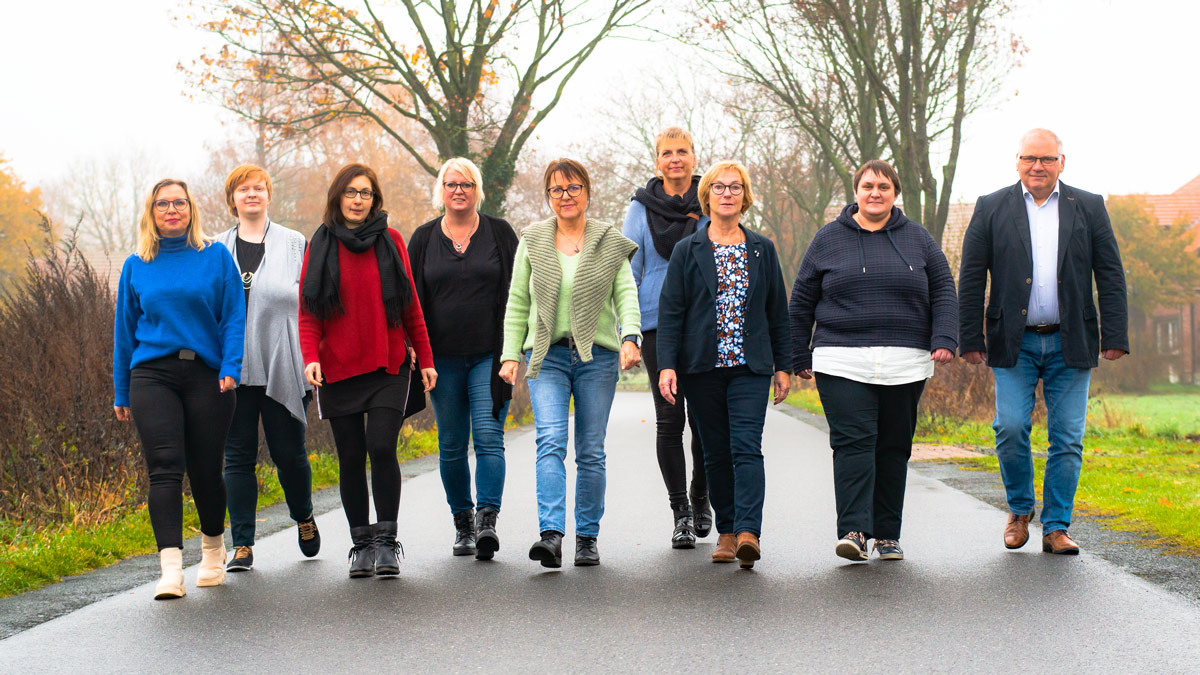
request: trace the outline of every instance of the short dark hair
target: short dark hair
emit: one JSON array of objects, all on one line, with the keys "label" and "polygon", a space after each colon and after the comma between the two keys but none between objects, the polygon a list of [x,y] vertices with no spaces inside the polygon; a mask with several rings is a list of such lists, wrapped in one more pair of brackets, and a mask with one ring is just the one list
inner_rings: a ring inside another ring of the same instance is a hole
[{"label": "short dark hair", "polygon": [[328,190],[326,207],[323,221],[325,225],[344,224],[344,219],[341,209],[341,200],[345,191],[353,179],[360,176],[365,176],[369,179],[374,196],[367,216],[368,220],[382,210],[384,200],[376,174],[369,166],[358,163],[352,163],[344,166],[337,172]]},{"label": "short dark hair", "polygon": [[856,192],[862,177],[865,173],[869,171],[888,179],[892,184],[894,192],[898,196],[901,192],[901,188],[899,176],[893,167],[888,163],[884,161],[876,159],[872,159],[863,164],[854,174],[852,183],[853,189]]},{"label": "short dark hair", "polygon": [[590,177],[585,167],[578,161],[568,158],[560,158],[549,163],[545,171],[543,188],[545,196],[549,204],[549,195],[548,191],[553,175],[560,172],[567,181],[575,180],[582,184],[584,190],[590,201]]}]

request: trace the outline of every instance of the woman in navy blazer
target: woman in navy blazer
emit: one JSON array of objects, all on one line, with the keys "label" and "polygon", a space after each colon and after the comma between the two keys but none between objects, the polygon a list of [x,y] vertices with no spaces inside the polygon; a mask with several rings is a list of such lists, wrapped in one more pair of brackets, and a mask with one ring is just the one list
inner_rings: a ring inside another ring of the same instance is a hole
[{"label": "woman in navy blazer", "polygon": [[765,483],[761,445],[766,396],[773,380],[776,405],[786,397],[790,385],[789,368],[790,334],[785,283],[774,245],[769,239],[745,228],[738,221],[754,202],[749,175],[744,166],[730,160],[715,164],[702,178],[697,191],[703,212],[712,219],[709,225],[679,242],[672,253],[660,298],[657,354],[660,370],[658,386],[664,398],[673,403],[680,389],[696,415],[719,539],[712,562],[740,562],[742,568],[751,568],[760,557],[761,522]]}]

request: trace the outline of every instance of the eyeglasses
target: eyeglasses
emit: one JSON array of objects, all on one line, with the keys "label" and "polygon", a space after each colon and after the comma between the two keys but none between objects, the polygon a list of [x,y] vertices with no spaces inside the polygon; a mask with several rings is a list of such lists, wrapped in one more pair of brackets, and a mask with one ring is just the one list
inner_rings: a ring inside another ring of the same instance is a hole
[{"label": "eyeglasses", "polygon": [[572,184],[564,188],[556,186],[546,190],[552,199],[559,200],[563,198],[564,194],[574,197],[578,197],[583,192],[583,185],[579,184]]},{"label": "eyeglasses", "polygon": [[1058,162],[1060,158],[1059,156],[1040,156],[1020,155],[1019,159],[1022,165],[1030,167],[1039,162],[1044,166],[1051,165]]},{"label": "eyeglasses", "polygon": [[727,189],[731,196],[741,195],[744,187],[741,183],[732,183],[727,185],[720,183],[711,183],[711,191],[717,195],[723,195]]},{"label": "eyeglasses", "polygon": [[371,201],[375,193],[372,190],[368,189],[357,190],[353,188],[347,188],[343,194],[346,199],[353,199],[357,196],[361,196],[364,201]]},{"label": "eyeglasses", "polygon": [[155,210],[159,212],[167,212],[169,208],[174,207],[176,211],[182,212],[187,207],[189,203],[187,199],[164,200],[156,200],[154,203]]},{"label": "eyeglasses", "polygon": [[459,183],[455,182],[447,182],[442,184],[446,190],[452,193],[460,190],[464,193],[471,191],[476,187],[476,183],[468,182]]}]

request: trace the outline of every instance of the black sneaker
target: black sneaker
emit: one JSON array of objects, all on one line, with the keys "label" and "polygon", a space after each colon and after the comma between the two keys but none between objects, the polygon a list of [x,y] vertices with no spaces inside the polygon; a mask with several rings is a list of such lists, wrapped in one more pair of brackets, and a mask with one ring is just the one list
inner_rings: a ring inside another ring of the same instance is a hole
[{"label": "black sneaker", "polygon": [[253,564],[253,557],[252,548],[248,546],[237,546],[234,551],[234,555],[227,565],[226,571],[231,572],[239,572],[252,570]]},{"label": "black sneaker", "polygon": [[311,558],[317,555],[320,549],[321,540],[314,516],[310,515],[307,519],[298,522],[298,544],[300,549],[304,556]]},{"label": "black sneaker", "polygon": [[900,560],[904,559],[904,554],[899,545],[898,540],[882,540],[876,539],[873,544],[873,550],[877,552],[881,560]]},{"label": "black sneaker", "polygon": [[852,561],[865,561],[869,558],[865,535],[860,532],[849,532],[837,542],[835,553],[839,556]]}]

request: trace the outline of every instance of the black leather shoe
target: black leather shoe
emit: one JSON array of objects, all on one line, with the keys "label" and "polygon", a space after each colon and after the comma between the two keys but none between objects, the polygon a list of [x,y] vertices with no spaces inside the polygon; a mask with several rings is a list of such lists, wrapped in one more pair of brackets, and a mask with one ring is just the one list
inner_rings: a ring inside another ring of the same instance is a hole
[{"label": "black leather shoe", "polygon": [[319,553],[321,542],[319,531],[315,522],[314,516],[310,514],[308,518],[297,523],[298,531],[298,545],[303,555],[310,558],[315,556]]},{"label": "black leather shoe", "polygon": [[472,555],[476,553],[476,531],[474,523],[474,511],[470,509],[453,515],[456,531],[456,539],[452,548],[453,555],[458,556]]},{"label": "black leather shoe", "polygon": [[577,535],[575,560],[574,561],[575,566],[592,566],[601,564],[597,546],[597,538]]},{"label": "black leather shoe", "polygon": [[696,537],[691,515],[677,515],[675,522],[675,528],[673,533],[671,542],[674,549],[695,549]]},{"label": "black leather shoe", "polygon": [[481,507],[476,513],[475,519],[476,541],[476,547],[475,556],[477,560],[489,560],[493,558],[495,553],[501,547],[496,530],[496,523],[498,516],[498,511],[490,507]]},{"label": "black leather shoe", "polygon": [[376,557],[375,570],[379,576],[394,576],[399,574],[399,562],[403,555],[403,549],[397,538],[397,523],[393,521],[381,521],[375,525],[374,549]]},{"label": "black leather shoe", "polygon": [[375,532],[372,525],[351,527],[351,533],[353,544],[348,557],[350,565],[349,574],[350,578],[361,578],[375,576],[376,553],[374,545]]},{"label": "black leather shoe", "polygon": [[694,521],[694,530],[696,538],[703,538],[708,536],[711,530],[713,522],[712,513],[710,509],[708,496],[707,493],[699,496],[691,495],[692,512]]},{"label": "black leather shoe", "polygon": [[543,567],[552,568],[560,568],[562,563],[561,558],[561,549],[562,533],[550,530],[541,532],[541,537],[529,550],[529,559],[540,561]]}]

